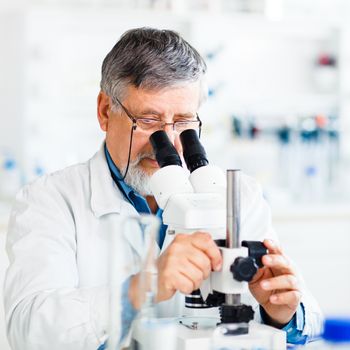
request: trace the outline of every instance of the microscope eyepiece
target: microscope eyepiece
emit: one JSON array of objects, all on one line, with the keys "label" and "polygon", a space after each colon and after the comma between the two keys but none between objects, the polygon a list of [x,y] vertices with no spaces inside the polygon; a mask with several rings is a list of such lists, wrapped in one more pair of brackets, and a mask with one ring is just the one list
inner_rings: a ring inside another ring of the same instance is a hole
[{"label": "microscope eyepiece", "polygon": [[198,135],[196,131],[192,129],[189,129],[184,131],[180,134],[180,138],[183,149],[183,153],[186,164],[188,169],[191,173],[200,167],[208,165],[208,161],[205,150],[200,142]]},{"label": "microscope eyepiece", "polygon": [[150,137],[150,141],[152,146],[155,153],[156,159],[160,167],[162,168],[169,165],[175,165],[182,166],[181,159],[177,151],[173,145],[170,141],[167,135],[162,129],[153,133]]}]

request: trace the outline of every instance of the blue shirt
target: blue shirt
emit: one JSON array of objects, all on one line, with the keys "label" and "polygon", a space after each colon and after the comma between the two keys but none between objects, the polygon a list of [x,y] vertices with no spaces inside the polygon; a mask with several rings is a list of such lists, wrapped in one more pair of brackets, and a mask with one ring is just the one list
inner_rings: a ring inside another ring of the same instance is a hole
[{"label": "blue shirt", "polygon": [[[305,322],[305,314],[304,307],[301,302],[298,307],[296,312],[291,320],[287,325],[282,328],[286,333],[287,337],[287,343],[292,344],[305,344],[309,338],[307,336],[302,334],[304,328]],[[262,320],[266,325],[267,316],[265,311],[260,305],[260,312]]]}]

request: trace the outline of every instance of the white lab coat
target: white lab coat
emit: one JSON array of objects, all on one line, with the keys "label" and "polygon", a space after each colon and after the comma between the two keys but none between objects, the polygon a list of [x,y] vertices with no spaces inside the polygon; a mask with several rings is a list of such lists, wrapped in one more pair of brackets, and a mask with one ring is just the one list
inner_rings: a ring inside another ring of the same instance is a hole
[{"label": "white lab coat", "polygon": [[[132,205],[126,201],[111,177],[102,147],[91,160],[83,164],[79,164],[40,178],[22,189],[17,196],[10,219],[7,242],[7,248],[10,262],[5,281],[5,308],[8,337],[13,350],[96,350],[106,338],[108,326],[108,264],[107,255],[109,243],[108,238],[109,233],[114,232],[121,235],[127,276],[138,272],[143,246],[139,232],[119,232],[118,223],[121,215],[138,215]],[[242,180],[242,202],[241,206],[242,224],[242,239],[261,240],[266,237],[277,239],[271,226],[269,209],[263,198],[259,186],[251,178],[244,176]],[[304,334],[313,335],[319,331],[321,319],[318,306],[304,289],[305,321]],[[158,306],[162,316],[175,316],[182,312],[182,297],[178,292],[178,296]],[[173,237],[167,236],[163,246],[164,250]]]}]

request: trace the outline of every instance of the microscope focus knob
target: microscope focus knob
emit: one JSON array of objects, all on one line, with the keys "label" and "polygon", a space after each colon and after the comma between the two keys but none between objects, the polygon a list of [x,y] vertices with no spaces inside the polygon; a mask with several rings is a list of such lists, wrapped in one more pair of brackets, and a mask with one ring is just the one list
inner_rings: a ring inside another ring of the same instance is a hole
[{"label": "microscope focus knob", "polygon": [[230,269],[231,273],[232,272],[234,279],[241,282],[242,281],[247,281],[247,282],[251,281],[253,277],[256,273],[258,271],[258,267],[254,259],[250,257],[237,257],[231,266]]}]

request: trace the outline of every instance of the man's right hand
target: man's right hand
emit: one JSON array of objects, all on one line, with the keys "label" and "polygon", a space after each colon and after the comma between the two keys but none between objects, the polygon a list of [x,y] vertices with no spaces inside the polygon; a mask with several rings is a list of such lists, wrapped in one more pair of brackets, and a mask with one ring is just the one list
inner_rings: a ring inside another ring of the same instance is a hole
[{"label": "man's right hand", "polygon": [[158,301],[164,301],[169,299],[178,291],[185,294],[189,294],[193,291],[199,288],[203,280],[207,279],[213,270],[217,271],[221,269],[222,259],[219,248],[208,233],[200,232],[196,232],[192,234],[177,234],[172,242],[158,259]]},{"label": "man's right hand", "polygon": [[[200,232],[196,232],[192,234],[177,234],[172,242],[158,259],[158,292],[157,301],[161,302],[169,299],[178,291],[185,294],[189,294],[198,288],[205,279],[209,277],[212,270],[219,271],[222,265],[222,258],[219,248],[208,233]],[[129,297],[135,309],[139,309],[141,305],[140,290],[139,286],[140,274],[137,274],[131,279],[129,291]]]}]

